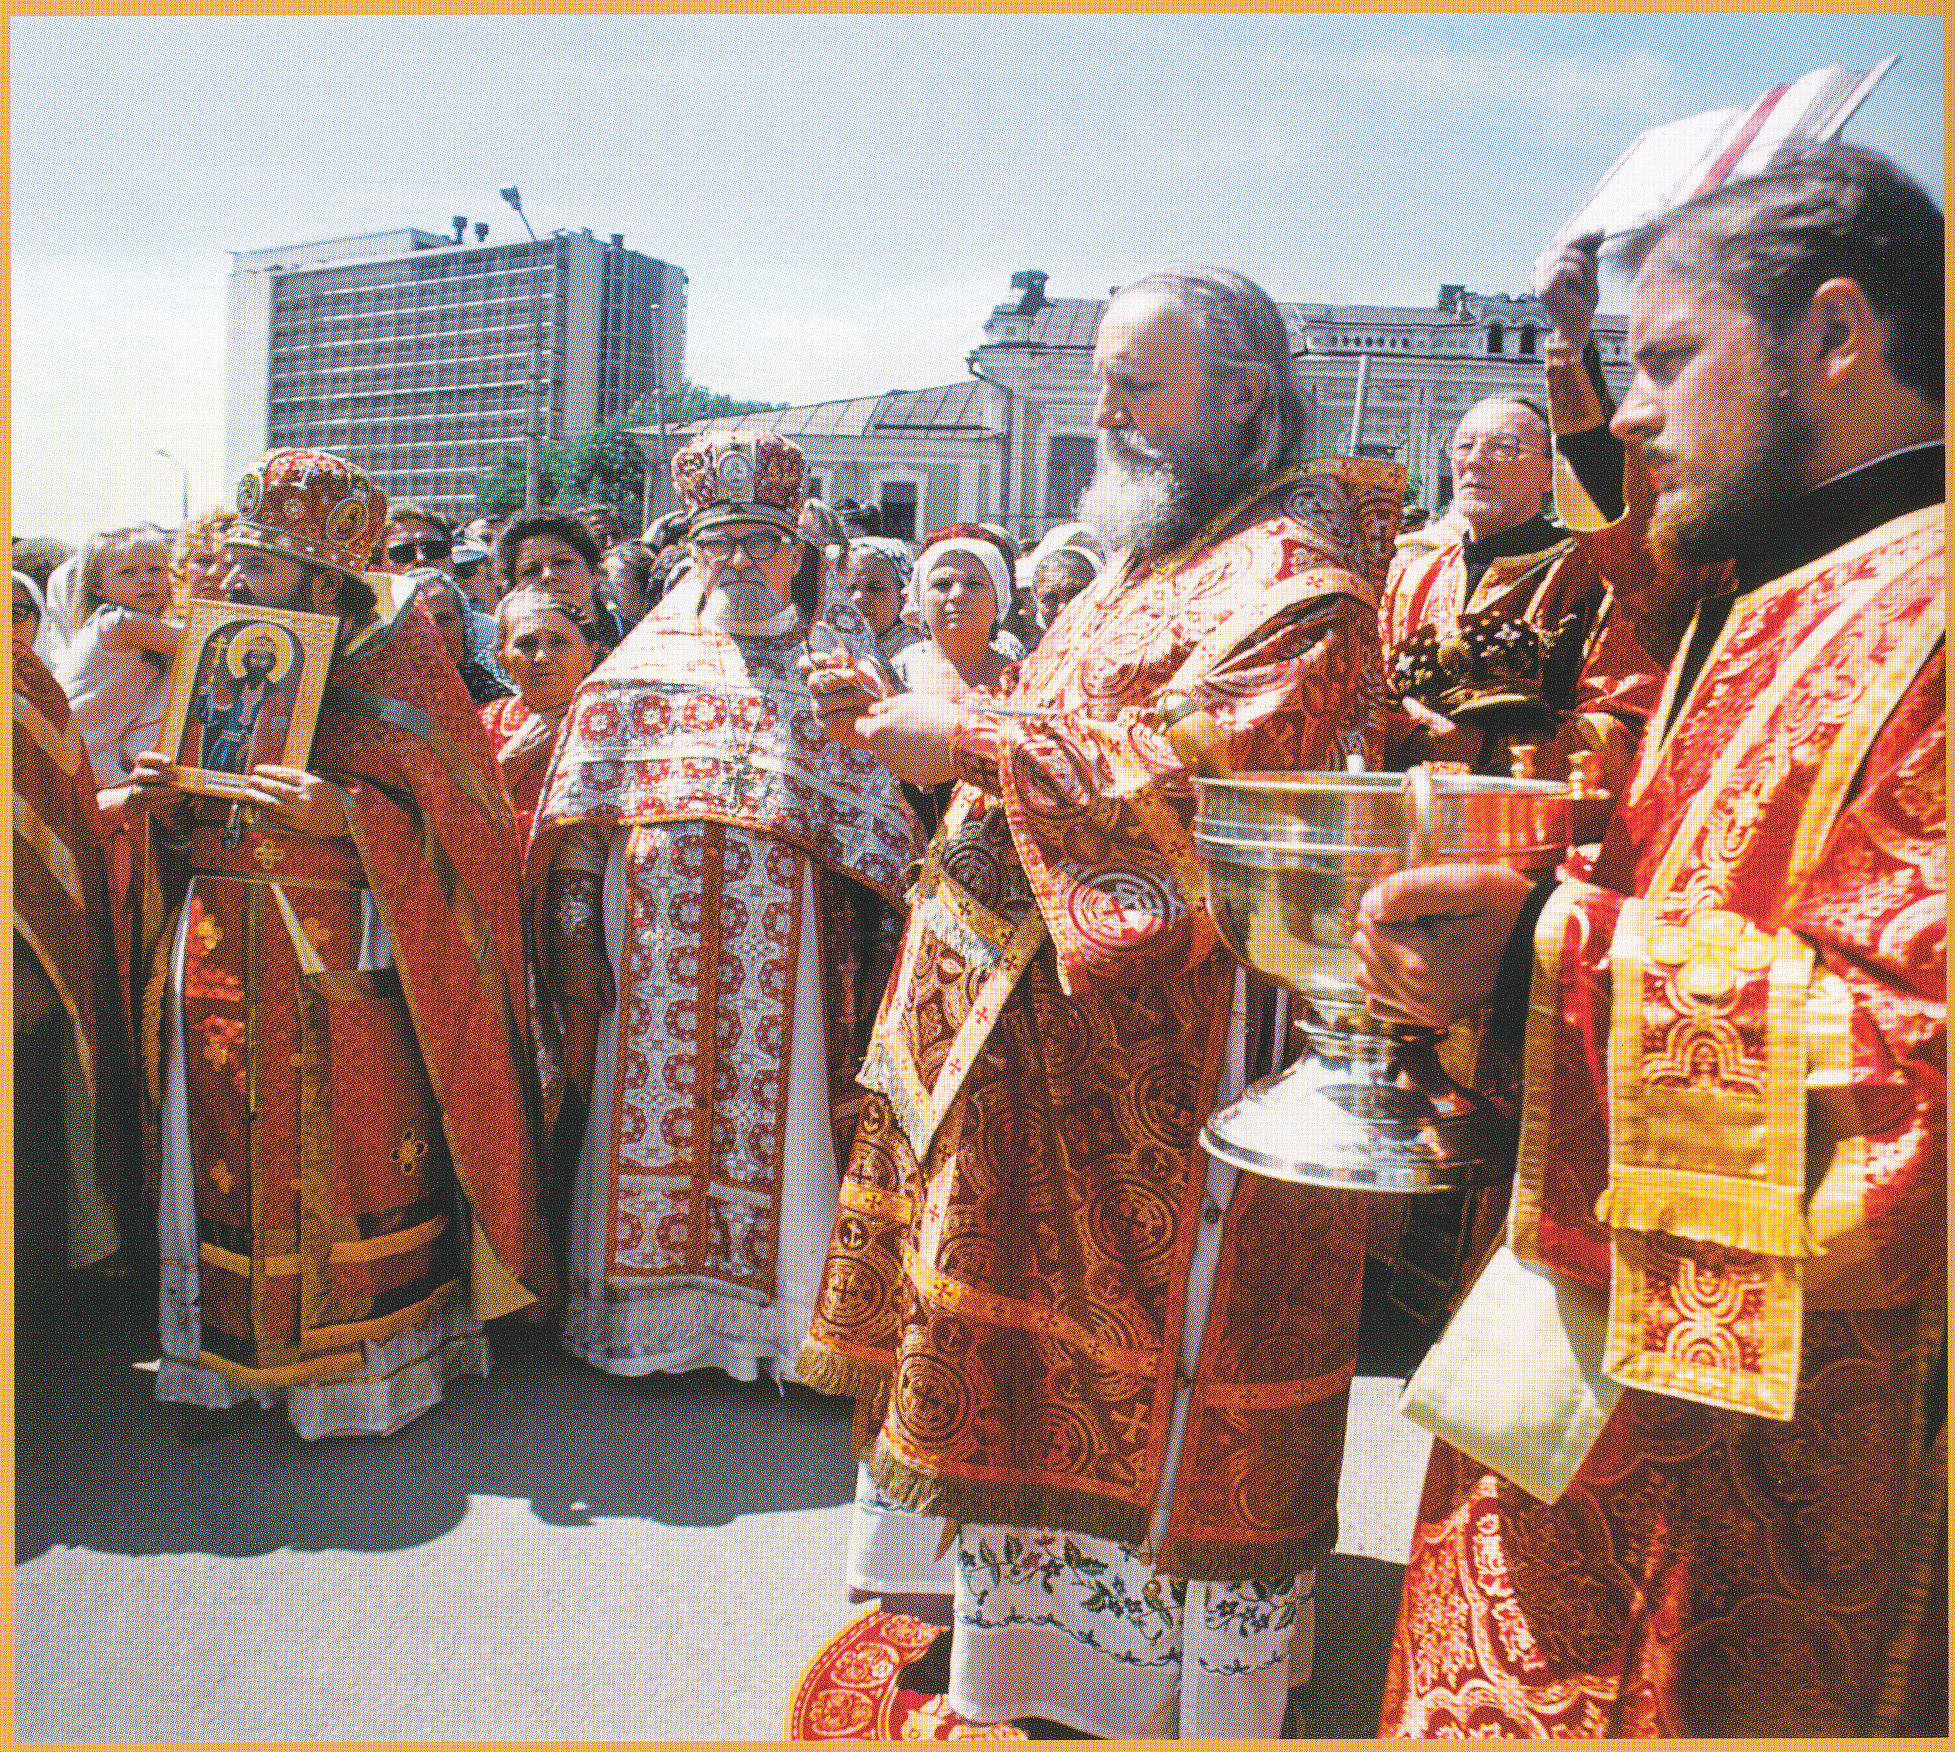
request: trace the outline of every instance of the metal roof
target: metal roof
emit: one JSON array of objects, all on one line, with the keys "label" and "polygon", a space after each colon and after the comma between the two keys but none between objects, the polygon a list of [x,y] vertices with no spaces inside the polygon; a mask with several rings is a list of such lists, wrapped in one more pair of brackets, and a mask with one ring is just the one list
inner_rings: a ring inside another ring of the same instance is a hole
[{"label": "metal roof", "polygon": [[976,379],[910,392],[890,393],[874,421],[875,429],[951,429],[983,427],[981,385]]},{"label": "metal roof", "polygon": [[[676,429],[691,435],[712,431],[741,433],[771,431],[788,438],[864,437],[880,432],[942,432],[982,429],[981,386],[975,379],[913,391],[897,392],[703,420]],[[650,433],[655,427],[632,427],[633,432]]]}]

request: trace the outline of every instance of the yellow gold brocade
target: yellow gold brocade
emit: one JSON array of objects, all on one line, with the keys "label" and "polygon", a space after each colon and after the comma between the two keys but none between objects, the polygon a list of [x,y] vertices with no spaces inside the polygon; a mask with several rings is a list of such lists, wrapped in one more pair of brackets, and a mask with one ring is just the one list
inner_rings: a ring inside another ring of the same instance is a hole
[{"label": "yellow gold brocade", "polygon": [[[1610,1178],[1595,1215],[1615,1233],[1606,1371],[1621,1383],[1784,1419],[1792,1415],[1802,1317],[1800,1260],[1808,1249],[1803,1212],[1806,1185],[1804,1045],[1801,1012],[1814,951],[1789,931],[1772,938],[1724,909],[1705,909],[1651,926],[1652,902],[1624,902],[1612,944],[1611,1109]],[[1708,1265],[1649,1238],[1667,1235],[1743,1254]],[[1742,1003],[1760,974],[1768,980],[1762,1033]]]}]

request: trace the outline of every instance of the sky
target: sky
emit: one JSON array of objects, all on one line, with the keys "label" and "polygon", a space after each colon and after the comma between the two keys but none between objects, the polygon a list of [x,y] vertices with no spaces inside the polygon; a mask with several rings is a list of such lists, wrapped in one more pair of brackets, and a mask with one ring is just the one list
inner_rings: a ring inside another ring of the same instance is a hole
[{"label": "sky", "polygon": [[[1942,199],[1943,23],[1927,13],[1202,13],[16,17],[11,20],[12,530],[68,538],[135,520],[177,521],[186,484],[192,513],[232,497],[221,472],[226,283],[232,252],[410,226],[447,234],[453,214],[522,236],[498,189],[516,183],[532,226],[609,233],[689,274],[686,376],[718,392],[791,404],[954,382],[1016,270],[1045,270],[1048,297],[1091,297],[1166,262],[1207,262],[1244,271],[1280,300],[1430,305],[1443,281],[1481,292],[1525,292],[1532,258],[1640,130],[1684,115],[1739,104],[1814,67],[1901,58],[1843,135],[1891,155]],[[1626,290],[1604,283],[1605,308],[1627,309]]]}]

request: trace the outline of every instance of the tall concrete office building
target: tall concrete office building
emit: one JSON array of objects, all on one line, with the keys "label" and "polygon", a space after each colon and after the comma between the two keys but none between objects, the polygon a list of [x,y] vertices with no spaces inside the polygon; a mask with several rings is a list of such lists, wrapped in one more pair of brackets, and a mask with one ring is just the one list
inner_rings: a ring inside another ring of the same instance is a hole
[{"label": "tall concrete office building", "polygon": [[392,501],[425,504],[458,518],[474,514],[476,482],[504,456],[521,456],[533,414],[545,440],[578,435],[681,381],[684,361],[687,277],[681,269],[585,232],[489,242],[482,224],[468,243],[466,220],[456,218],[452,237],[411,228],[238,253],[229,281],[226,431],[226,478],[235,479],[267,448],[317,447],[350,457],[371,473]]}]

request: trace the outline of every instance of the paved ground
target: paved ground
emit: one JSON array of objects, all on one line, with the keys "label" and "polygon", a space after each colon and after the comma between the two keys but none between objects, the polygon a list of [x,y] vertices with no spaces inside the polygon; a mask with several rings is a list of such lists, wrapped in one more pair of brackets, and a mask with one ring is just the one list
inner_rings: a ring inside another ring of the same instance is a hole
[{"label": "paved ground", "polygon": [[[854,1613],[839,1591],[852,1483],[846,1403],[707,1373],[621,1382],[572,1361],[536,1330],[498,1334],[493,1376],[456,1385],[445,1403],[389,1441],[299,1442],[280,1413],[242,1416],[209,1440],[186,1441],[187,1412],[153,1402],[154,1310],[135,1288],[70,1278],[22,1288],[16,1330],[15,1736],[19,1741],[518,1740],[777,1740],[790,1684],[816,1648]],[[1299,1712],[1306,1737],[1369,1736],[1426,1441],[1391,1410],[1409,1351],[1404,1334],[1374,1314],[1354,1399],[1339,1552],[1321,1568],[1319,1669]]]}]

